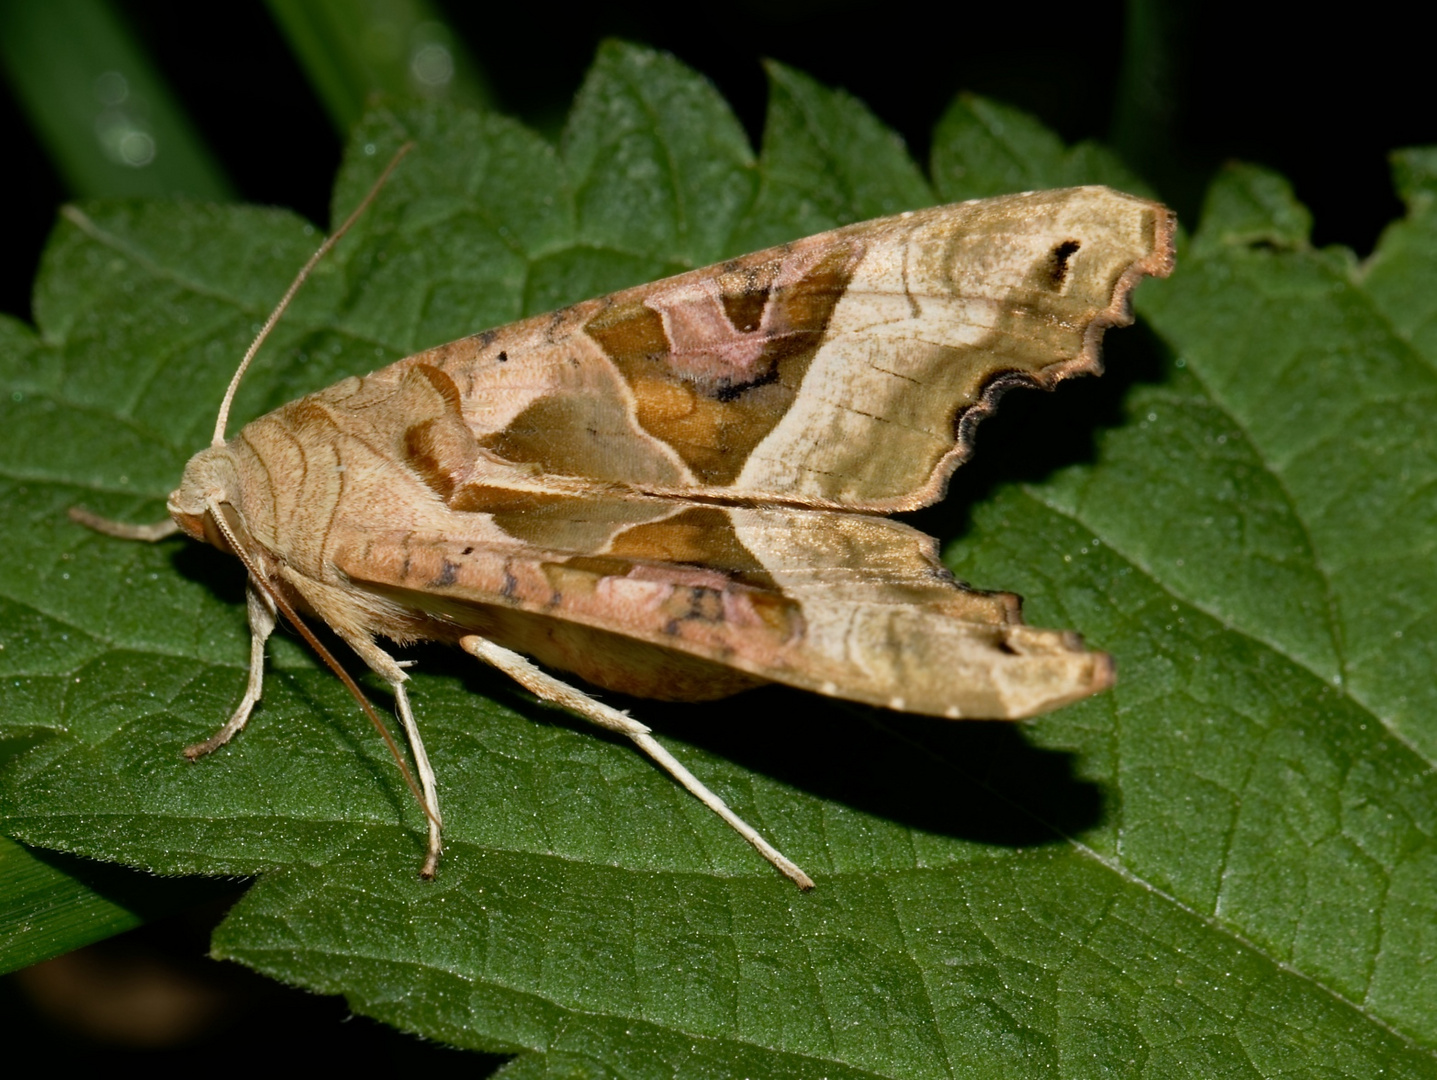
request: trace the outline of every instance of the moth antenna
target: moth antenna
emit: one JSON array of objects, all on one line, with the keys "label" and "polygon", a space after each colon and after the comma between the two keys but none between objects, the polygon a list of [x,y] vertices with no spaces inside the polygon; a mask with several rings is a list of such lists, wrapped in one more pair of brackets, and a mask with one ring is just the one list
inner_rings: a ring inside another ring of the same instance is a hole
[{"label": "moth antenna", "polygon": [[240,544],[221,511],[219,500],[210,496],[205,500],[211,516],[230,547],[244,565],[252,580],[266,594],[299,634],[341,681],[354,698],[384,741],[395,761],[406,784],[430,821],[439,824],[393,737],[354,680],[304,622],[278,590],[271,587],[257,565]]},{"label": "moth antenna", "polygon": [[264,324],[243,357],[228,386],[219,410],[211,446],[221,446],[226,442],[225,433],[230,409],[238,387],[252,360],[314,268],[349,230],[375,199],[393,171],[414,146],[412,141],[402,145],[391,159],[366,195],[336,231],[325,240],[300,270]]}]

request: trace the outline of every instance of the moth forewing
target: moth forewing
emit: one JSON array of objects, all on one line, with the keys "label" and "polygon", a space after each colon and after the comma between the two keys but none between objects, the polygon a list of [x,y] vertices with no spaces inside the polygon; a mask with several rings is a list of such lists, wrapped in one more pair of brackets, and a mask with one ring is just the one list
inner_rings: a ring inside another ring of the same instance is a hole
[{"label": "moth forewing", "polygon": [[425,875],[439,859],[438,789],[408,703],[404,670],[376,641],[447,641],[505,672],[535,694],[627,736],[803,888],[813,883],[656,743],[645,726],[530,663],[576,673],[599,687],[676,700],[719,697],[766,681],[938,717],[1022,718],[1082,698],[1112,684],[1112,661],[1070,633],[1024,626],[1016,597],[967,589],[941,566],[933,539],[878,514],[934,502],[971,448],[972,429],[1008,385],[1050,386],[1072,374],[1097,371],[1101,331],[1131,321],[1129,294],[1140,278],[1171,271],[1174,221],[1163,206],[1094,186],[963,203],[862,223],[451,342],[289,403],[193,458],[169,508],[188,534],[236,552],[250,571],[251,683],[237,712],[205,750],[238,732],[260,694],[264,642],[278,612],[320,618],[392,687],[420,776],[418,794],[431,823]]}]

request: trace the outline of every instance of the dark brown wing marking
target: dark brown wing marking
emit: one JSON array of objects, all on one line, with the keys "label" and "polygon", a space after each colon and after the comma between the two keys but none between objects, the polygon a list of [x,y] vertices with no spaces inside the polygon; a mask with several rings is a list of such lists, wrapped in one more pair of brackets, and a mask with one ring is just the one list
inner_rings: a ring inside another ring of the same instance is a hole
[{"label": "dark brown wing marking", "polygon": [[447,374],[430,365],[417,364],[408,371],[400,383],[399,393],[403,400],[404,416],[414,421],[404,431],[404,451],[406,460],[425,482],[447,502],[472,470],[479,447],[462,417],[462,402],[457,387]]}]

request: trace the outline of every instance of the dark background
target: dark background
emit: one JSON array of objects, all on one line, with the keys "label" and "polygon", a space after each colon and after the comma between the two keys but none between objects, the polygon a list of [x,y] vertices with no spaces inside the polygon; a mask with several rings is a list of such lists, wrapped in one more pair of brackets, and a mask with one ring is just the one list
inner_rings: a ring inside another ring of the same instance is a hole
[{"label": "dark background", "polygon": [[[1254,2],[1174,3],[1141,9],[1162,23],[1133,51],[1129,7],[1121,2],[945,4],[731,0],[727,5],[620,3],[562,12],[547,4],[477,5],[452,1],[438,5],[481,69],[499,108],[555,137],[600,39],[617,36],[666,49],[713,80],[758,144],[766,104],[762,58],[774,58],[854,94],[903,135],[917,160],[926,161],[932,126],[958,91],[972,90],[1029,110],[1071,142],[1091,137],[1112,143],[1192,227],[1211,175],[1230,159],[1261,163],[1284,173],[1316,217],[1314,241],[1369,253],[1384,225],[1403,211],[1390,186],[1386,154],[1396,147],[1437,142],[1431,37],[1407,25],[1396,3],[1343,7],[1341,17],[1291,16],[1289,6]],[[118,1054],[187,1068],[269,1061],[422,1068],[432,1074],[479,1072],[495,1064],[426,1044],[347,1014],[343,1003],[290,991],[231,966],[204,961],[208,932],[226,908],[225,897],[60,960],[48,975],[32,971],[0,983],[0,1027],[43,1046],[51,1064],[97,1064]],[[183,4],[128,0],[117,4],[245,200],[288,206],[323,225],[342,142],[264,5]],[[7,206],[0,310],[28,319],[31,281],[58,206],[70,196],[9,93],[0,95],[0,141]],[[205,983],[238,1028],[217,1017],[175,1044],[121,1049],[45,1005],[45,994],[67,993],[65,979],[88,980],[99,997],[139,993],[133,980],[148,971],[181,987]]]},{"label": "dark background", "polygon": [[[501,109],[554,135],[600,39],[615,35],[667,49],[714,81],[755,139],[760,135],[766,94],[761,58],[772,57],[853,93],[904,136],[917,159],[926,160],[931,127],[961,89],[989,95],[1032,112],[1071,142],[1088,137],[1112,142],[1191,224],[1210,174],[1228,160],[1256,161],[1285,173],[1315,215],[1317,244],[1343,243],[1365,256],[1385,223],[1402,212],[1389,184],[1385,153],[1400,146],[1437,142],[1432,38],[1407,24],[1399,4],[1380,2],[1342,7],[1340,16],[1290,15],[1294,8],[1255,0],[1157,4],[1164,25],[1124,70],[1127,5],[1120,2],[943,4],[734,0],[726,5],[616,3],[560,12],[548,4],[438,4],[483,71]],[[246,200],[288,206],[323,224],[342,143],[265,8],[260,4],[214,6],[130,0],[118,4]],[[28,317],[30,283],[57,206],[69,196],[9,94],[0,107],[8,195],[0,310]],[[1138,96],[1119,93],[1126,77],[1146,87]],[[1138,115],[1119,101],[1139,102]]]}]

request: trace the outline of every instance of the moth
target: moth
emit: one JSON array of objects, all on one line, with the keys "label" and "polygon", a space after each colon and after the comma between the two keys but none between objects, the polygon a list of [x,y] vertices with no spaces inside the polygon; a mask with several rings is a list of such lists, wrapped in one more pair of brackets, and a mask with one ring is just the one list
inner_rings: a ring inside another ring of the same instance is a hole
[{"label": "moth", "polygon": [[1167,276],[1173,265],[1174,216],[1161,205],[1102,187],[1079,187],[964,202],[856,224],[446,343],[292,402],[225,437],[232,392],[269,325],[246,356],[221,407],[213,445],[194,456],[168,502],[172,523],[122,527],[77,510],[77,520],[119,535],[154,539],[178,530],[237,555],[245,566],[252,645],[248,685],[236,711],[211,739],[185,750],[194,759],[225,744],[244,727],[262,693],[266,643],[281,613],[328,661],[383,733],[384,727],[353,681],[305,626],[321,620],[391,687],[419,779],[414,781],[394,741],[384,734],[429,820],[423,877],[434,877],[442,849],[438,786],[409,702],[405,667],[380,642],[446,641],[506,673],[528,690],[634,742],[803,889],[814,883],[675,760],[641,723],[552,672],[568,673],[599,689],[658,699],[709,700],[772,682],[846,700],[949,719],[1031,717],[1112,685],[1114,663],[1072,633],[1025,626],[1016,595],[971,590],[943,568],[932,538],[885,515],[933,504],[973,448],[974,428],[1007,390],[1100,371],[1099,342],[1106,327],[1131,323],[1130,292],[1144,275]]}]

